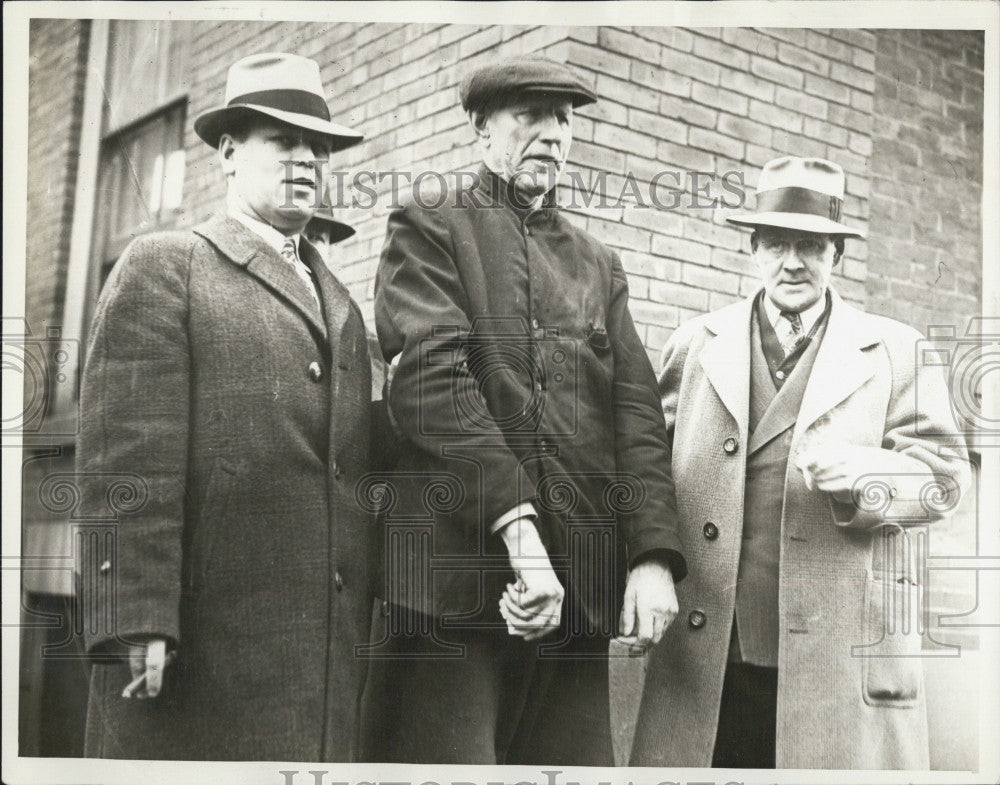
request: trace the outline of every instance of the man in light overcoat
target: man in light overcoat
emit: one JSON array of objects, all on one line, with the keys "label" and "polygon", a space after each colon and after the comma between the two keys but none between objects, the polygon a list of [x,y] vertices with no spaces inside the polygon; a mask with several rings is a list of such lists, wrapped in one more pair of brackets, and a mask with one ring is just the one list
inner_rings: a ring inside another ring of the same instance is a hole
[{"label": "man in light overcoat", "polygon": [[371,377],[365,327],[359,309],[302,234],[322,188],[314,162],[361,141],[361,134],[332,123],[315,61],[288,54],[260,54],[241,59],[229,70],[225,106],[197,117],[194,131],[217,152],[227,183],[226,211],[190,231],[142,235],[127,248],[104,287],[93,324],[82,382],[78,470],[84,477],[88,514],[106,514],[103,476],[126,473],[137,479],[146,502],[119,516],[112,555],[100,566],[83,564],[83,581],[111,586],[86,620],[88,649],[94,659],[87,731],[87,755],[120,758],[347,761],[353,759],[364,664],[353,648],[368,641],[376,544],[370,518],[355,501],[354,486],[369,469]]},{"label": "man in light overcoat", "polygon": [[670,461],[689,575],[679,589],[679,618],[651,654],[631,758],[632,765],[685,767],[873,769],[928,768],[928,745],[917,614],[922,593],[917,538],[923,526],[953,510],[968,479],[967,455],[954,421],[940,368],[918,364],[919,332],[902,323],[849,306],[829,285],[830,272],[842,255],[844,238],[861,234],[840,220],[845,179],[841,167],[825,160],[785,157],[767,163],[760,178],[756,212],[728,219],[754,229],[750,246],[764,286],[747,299],[680,325],[665,347],[659,386],[671,449]]}]

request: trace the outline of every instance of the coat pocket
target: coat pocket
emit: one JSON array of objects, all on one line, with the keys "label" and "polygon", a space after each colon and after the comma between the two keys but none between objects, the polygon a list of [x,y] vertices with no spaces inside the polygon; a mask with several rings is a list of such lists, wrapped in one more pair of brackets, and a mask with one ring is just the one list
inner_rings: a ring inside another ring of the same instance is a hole
[{"label": "coat pocket", "polygon": [[217,458],[214,462],[198,514],[193,517],[194,530],[191,539],[189,586],[196,590],[202,586],[211,569],[214,546],[231,500],[237,467],[223,458]]},{"label": "coat pocket", "polygon": [[863,691],[865,703],[872,706],[907,708],[917,705],[921,698],[923,676],[922,671],[920,621],[924,588],[906,577],[883,576],[875,574],[869,576],[866,587],[864,633],[867,645],[855,648],[855,655],[863,658]]}]

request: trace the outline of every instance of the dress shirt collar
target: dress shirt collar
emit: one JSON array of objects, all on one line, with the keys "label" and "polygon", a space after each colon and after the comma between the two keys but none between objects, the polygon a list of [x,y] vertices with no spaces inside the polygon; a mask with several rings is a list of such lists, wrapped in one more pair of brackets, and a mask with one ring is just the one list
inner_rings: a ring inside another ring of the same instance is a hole
[{"label": "dress shirt collar", "polygon": [[230,206],[227,211],[228,216],[241,223],[260,237],[271,247],[280,254],[287,239],[291,239],[295,244],[297,250],[299,246],[299,233],[286,236],[272,226],[249,216],[234,207]]},{"label": "dress shirt collar", "polygon": [[[825,311],[827,302],[828,295],[824,294],[813,304],[800,313],[803,333],[808,335],[817,321]],[[777,326],[776,325],[781,313],[781,309],[775,304],[765,292],[763,298],[763,306],[768,319],[773,328]]]}]

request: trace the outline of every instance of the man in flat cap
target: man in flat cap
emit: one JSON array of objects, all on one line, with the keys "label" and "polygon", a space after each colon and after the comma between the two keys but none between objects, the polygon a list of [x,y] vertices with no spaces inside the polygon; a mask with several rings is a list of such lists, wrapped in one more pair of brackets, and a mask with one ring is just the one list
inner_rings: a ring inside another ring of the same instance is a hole
[{"label": "man in flat cap", "polygon": [[830,286],[831,272],[844,253],[844,238],[862,235],[841,220],[845,178],[841,167],[822,159],[785,157],[767,163],[759,180],[756,212],[727,219],[753,229],[749,242],[763,288],[745,300],[681,325],[666,344],[659,385],[667,428],[681,539],[691,570],[679,592],[680,617],[651,655],[631,759],[633,765],[683,767],[868,769],[928,768],[928,750],[917,609],[921,591],[911,530],[953,511],[969,478],[966,451],[955,424],[940,369],[914,364],[920,334],[910,326],[848,306]]},{"label": "man in flat cap", "polygon": [[[365,758],[426,763],[612,765],[607,666],[609,640],[618,632],[642,644],[659,639],[675,614],[674,584],[686,571],[676,535],[666,438],[651,366],[629,314],[627,280],[616,254],[565,219],[555,202],[554,188],[570,150],[574,109],[597,100],[590,88],[566,66],[544,59],[524,58],[476,70],[461,85],[462,100],[484,158],[475,178],[461,178],[456,193],[419,197],[391,214],[376,282],[376,324],[383,355],[395,368],[388,405],[404,436],[386,523],[410,520],[429,527],[429,544],[422,550],[397,554],[388,564],[389,631],[369,695]],[[436,482],[449,493],[432,494]]]},{"label": "man in flat cap", "polygon": [[225,212],[190,231],[142,235],[127,248],[104,287],[92,328],[82,383],[78,470],[84,477],[88,515],[107,515],[103,477],[125,474],[135,478],[145,502],[119,516],[114,550],[99,569],[83,564],[83,583],[110,586],[87,625],[89,650],[95,659],[87,731],[87,755],[120,758],[348,761],[355,757],[358,703],[366,664],[354,657],[354,646],[368,640],[375,561],[372,520],[355,501],[354,485],[369,469],[370,371],[365,329],[359,309],[302,234],[314,211],[321,185],[314,162],[361,141],[361,134],[332,122],[315,61],[289,54],[265,53],[241,59],[229,69],[225,106],[197,117],[194,131],[217,152],[228,185]]}]

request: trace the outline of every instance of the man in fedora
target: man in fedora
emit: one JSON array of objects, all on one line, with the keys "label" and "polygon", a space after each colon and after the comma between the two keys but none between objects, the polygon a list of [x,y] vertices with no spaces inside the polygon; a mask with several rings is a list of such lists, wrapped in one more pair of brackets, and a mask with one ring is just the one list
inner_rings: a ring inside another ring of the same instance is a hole
[{"label": "man in fedora", "polygon": [[332,256],[333,246],[355,235],[356,231],[353,227],[336,219],[331,208],[326,206],[322,206],[317,209],[307,225],[303,233],[312,246],[319,252],[329,266],[333,263]]},{"label": "man in fedora", "polygon": [[921,575],[913,561],[918,541],[910,528],[938,519],[954,508],[968,479],[967,455],[953,419],[940,369],[915,364],[919,332],[894,320],[860,311],[844,302],[830,286],[831,271],[844,254],[844,238],[863,236],[841,220],[845,179],[841,167],[822,159],[785,157],[767,163],[759,180],[756,212],[727,219],[753,229],[749,243],[762,288],[749,298],[681,325],[666,344],[659,382],[671,451],[670,461],[689,575],[679,591],[680,617],[651,655],[631,758],[632,765],[684,767],[868,769],[928,768],[928,749],[917,615]]},{"label": "man in fedora", "polygon": [[216,151],[227,183],[225,212],[192,230],[139,236],[126,250],[104,286],[90,335],[81,393],[82,426],[78,459],[90,515],[106,513],[102,477],[126,472],[142,483],[147,501],[118,520],[114,553],[94,575],[86,564],[82,580],[112,587],[87,623],[89,652],[95,657],[87,730],[87,755],[123,758],[347,761],[354,757],[363,662],[354,657],[354,646],[368,640],[375,541],[370,520],[355,502],[354,485],[369,470],[370,372],[365,328],[358,308],[302,234],[314,212],[320,182],[315,162],[361,141],[361,134],[331,122],[317,63],[295,55],[268,53],[243,58],[229,68],[225,106],[197,117],[194,131]]},{"label": "man in fedora", "polygon": [[657,641],[675,614],[674,582],[684,575],[669,487],[667,444],[651,366],[629,314],[627,281],[617,254],[564,218],[553,191],[570,149],[574,109],[597,100],[590,87],[565,65],[541,58],[521,58],[480,68],[462,81],[461,99],[482,152],[483,164],[472,177],[458,177],[453,192],[419,194],[391,215],[376,281],[376,324],[383,355],[396,369],[389,388],[389,408],[403,435],[386,526],[430,526],[428,547],[396,554],[386,582],[390,635],[379,650],[378,671],[367,693],[365,759],[418,763],[612,765],[607,661],[609,641],[617,630],[639,642]]}]

